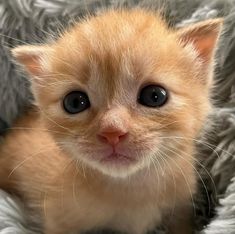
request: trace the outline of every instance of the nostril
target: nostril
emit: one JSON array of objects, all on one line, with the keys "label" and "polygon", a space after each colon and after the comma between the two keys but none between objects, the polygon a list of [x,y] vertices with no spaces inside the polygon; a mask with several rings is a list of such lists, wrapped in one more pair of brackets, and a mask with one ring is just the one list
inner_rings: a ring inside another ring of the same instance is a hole
[{"label": "nostril", "polygon": [[128,133],[126,132],[102,132],[97,135],[98,139],[102,142],[112,144],[110,145],[115,145],[119,143],[119,142],[124,140],[127,137]]},{"label": "nostril", "polygon": [[97,138],[102,142],[107,143],[107,138],[105,136],[98,134],[97,133]]},{"label": "nostril", "polygon": [[128,133],[123,133],[123,134],[119,136],[119,140],[125,140],[126,136],[127,138]]}]

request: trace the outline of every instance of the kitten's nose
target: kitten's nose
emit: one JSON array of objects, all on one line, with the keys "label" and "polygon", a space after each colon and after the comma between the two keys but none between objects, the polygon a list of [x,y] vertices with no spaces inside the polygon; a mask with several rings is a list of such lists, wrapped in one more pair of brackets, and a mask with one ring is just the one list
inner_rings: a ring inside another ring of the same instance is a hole
[{"label": "kitten's nose", "polygon": [[118,129],[107,129],[103,131],[98,134],[98,138],[102,141],[110,144],[113,146],[117,145],[121,140],[124,140],[124,137],[125,139],[128,133],[129,132]]}]

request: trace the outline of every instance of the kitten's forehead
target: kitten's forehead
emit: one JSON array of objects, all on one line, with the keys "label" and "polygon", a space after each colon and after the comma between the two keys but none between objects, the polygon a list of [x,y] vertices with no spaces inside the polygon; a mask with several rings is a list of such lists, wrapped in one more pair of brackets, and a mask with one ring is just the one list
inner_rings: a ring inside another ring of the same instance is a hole
[{"label": "kitten's forehead", "polygon": [[174,35],[167,27],[160,17],[149,12],[143,11],[125,11],[111,11],[103,15],[88,19],[78,24],[65,34],[56,44],[54,57],[56,58],[53,62],[53,68],[56,73],[64,74],[68,74],[74,79],[94,90],[99,89],[100,93],[104,93],[108,95],[109,99],[114,97],[118,92],[118,96],[123,91],[123,87],[127,90],[135,89],[136,86],[146,78],[152,77],[156,76],[156,71],[160,74],[160,69],[165,71],[170,68],[175,67],[174,73],[177,73],[178,66],[176,57],[181,53],[178,49]]},{"label": "kitten's forehead", "polygon": [[[70,66],[73,66],[75,70],[79,69],[86,73],[92,69],[98,68],[103,73],[107,72],[112,74],[114,77],[122,71],[124,67],[130,71],[132,64],[132,67],[138,68],[140,61],[144,57],[149,57],[158,56],[159,51],[154,54],[153,50],[160,50],[160,47],[169,35],[169,31],[161,19],[152,13],[148,13],[144,11],[127,11],[121,10],[123,11],[111,11],[101,16],[93,17],[78,24],[65,34],[56,44],[55,57],[60,57],[61,60],[69,62]],[[90,74],[86,77],[80,77],[85,81]]]},{"label": "kitten's forehead", "polygon": [[159,16],[149,12],[139,10],[125,11],[111,11],[104,14],[100,16],[92,18],[78,25],[77,30],[75,27],[75,38],[76,36],[76,32],[78,29],[81,33],[87,40],[92,48],[99,50],[99,54],[103,50],[109,49],[113,52],[117,52],[121,49],[123,50],[129,47],[133,46],[133,43],[144,37],[150,39],[151,37],[155,37],[154,33],[162,36],[169,33],[166,26],[163,21]]}]

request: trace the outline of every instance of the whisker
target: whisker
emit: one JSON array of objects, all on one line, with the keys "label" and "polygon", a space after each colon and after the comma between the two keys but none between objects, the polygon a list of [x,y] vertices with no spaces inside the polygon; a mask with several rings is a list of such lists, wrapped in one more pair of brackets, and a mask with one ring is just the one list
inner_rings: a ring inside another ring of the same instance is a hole
[{"label": "whisker", "polygon": [[165,153],[163,151],[159,150],[160,155],[161,154],[164,154],[164,156],[171,160],[176,166],[177,167],[184,178],[184,179],[189,190],[190,195],[193,207],[194,213],[196,216],[196,208],[195,203],[194,201],[192,192],[190,186],[186,177],[182,169],[175,160],[174,160]]},{"label": "whisker", "polygon": [[52,119],[42,110],[43,109],[39,107],[40,110],[43,115],[51,122],[55,124],[59,127],[65,130],[66,130],[71,134],[73,134],[71,130],[70,129],[63,126]]},{"label": "whisker", "polygon": [[[209,177],[213,185],[213,188],[216,194],[217,194],[217,190],[214,180],[211,175],[210,173],[202,163],[198,160],[196,159],[198,158],[194,157],[191,155],[187,153],[188,158],[189,157],[203,169]],[[168,150],[170,150],[169,148],[163,145],[161,146]],[[179,153],[172,151],[172,152],[177,154],[178,156],[182,157]],[[182,152],[182,154],[185,154],[185,152]],[[185,158],[182,159],[186,160]]]},{"label": "whisker", "polygon": [[79,175],[77,174],[81,174],[80,173],[77,167],[78,161],[79,160],[75,160],[76,162],[76,166],[75,164],[76,169],[73,179],[73,186],[72,184],[73,190],[73,199],[75,202],[75,204],[79,202],[77,202],[76,187],[75,184],[77,176]]},{"label": "whisker", "polygon": [[44,191],[43,202],[43,208],[44,216],[47,217],[47,213],[46,204],[47,195],[47,191]]},{"label": "whisker", "polygon": [[[155,163],[155,162],[151,156],[150,159],[155,169],[155,172],[157,176],[158,185],[160,181],[160,178],[158,172],[157,167]],[[157,162],[159,166],[159,162],[157,160]]]},{"label": "whisker", "polygon": [[[162,126],[159,128],[158,128],[155,127],[150,130],[155,131],[161,130],[172,125],[176,123],[179,123],[183,121],[174,121],[172,122],[171,122]],[[161,124],[165,121],[164,120],[161,122],[158,123]]]},{"label": "whisker", "polygon": [[[197,174],[202,183],[206,193],[208,204],[209,208],[208,206],[209,211],[211,211],[211,205],[208,191],[205,183],[203,179],[198,171],[192,163],[183,157],[178,153],[176,151],[172,150],[168,147],[162,146],[167,150],[168,150],[182,159],[186,162],[193,167],[194,170]],[[212,176],[211,178],[213,183],[214,183],[214,179],[213,181]],[[215,188],[215,192],[216,191],[216,187],[213,188]],[[181,153],[186,153],[184,152],[183,152]],[[193,156],[192,159],[194,159]],[[213,185],[215,186],[215,184]]]},{"label": "whisker", "polygon": [[38,128],[22,127],[12,127],[5,129],[8,130],[31,130],[36,131],[40,130],[38,131],[43,131],[51,133],[57,133],[62,135],[74,137],[74,133],[73,135],[71,134],[65,133],[60,131],[56,131],[50,130],[46,128]]},{"label": "whisker", "polygon": [[[13,168],[13,170],[9,173],[8,178],[10,178],[14,172],[18,169],[25,163],[29,160],[37,156],[42,153],[47,151],[50,150],[58,148],[59,143],[60,144],[64,143],[67,144],[67,142],[58,142],[58,145],[54,145],[55,144],[51,143],[47,145],[42,146],[45,148],[43,150],[39,150],[38,152],[31,155],[30,155],[26,158]],[[47,147],[50,146],[52,147]]]},{"label": "whisker", "polygon": [[174,211],[175,211],[176,201],[176,182],[174,173],[171,166],[170,165],[164,157],[160,154],[156,155],[161,158],[159,159],[162,159],[167,166],[170,170],[174,185],[174,205],[171,211],[170,217],[168,218],[173,217]]},{"label": "whisker", "polygon": [[[57,148],[56,146],[52,146],[54,147],[50,147],[49,149],[47,148],[43,150],[41,150],[38,152],[29,156],[22,161],[16,166],[15,166],[11,172],[9,173],[8,178],[10,178],[15,171],[19,168],[26,162],[39,154],[45,152],[50,149]],[[50,143],[49,147],[51,145]],[[43,146],[46,147],[48,146]]]},{"label": "whisker", "polygon": [[[182,139],[191,140],[197,143],[202,144],[210,149],[216,154],[218,158],[220,158],[219,154],[213,149],[213,147],[217,147],[218,146],[208,143],[206,143],[200,140],[198,140],[194,138],[187,137],[177,136],[170,136],[168,137],[158,137],[161,139]],[[227,153],[228,155],[233,156],[232,154],[227,151],[222,149],[223,148],[217,148],[223,152]]]},{"label": "whisker", "polygon": [[25,45],[29,45],[30,44],[26,42],[17,38],[11,37],[11,36],[0,33],[0,36],[2,36],[9,39],[14,40],[16,42],[18,42]]}]

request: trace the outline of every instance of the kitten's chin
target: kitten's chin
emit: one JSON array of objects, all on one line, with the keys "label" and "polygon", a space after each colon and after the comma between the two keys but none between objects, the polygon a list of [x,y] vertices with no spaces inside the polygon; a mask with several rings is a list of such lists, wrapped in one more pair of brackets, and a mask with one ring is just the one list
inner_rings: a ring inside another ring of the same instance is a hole
[{"label": "kitten's chin", "polygon": [[136,173],[146,167],[147,167],[147,163],[143,160],[139,160],[133,159],[123,155],[111,155],[108,157],[103,158],[99,161],[90,161],[86,163],[93,168],[97,170],[106,175],[116,178],[125,178],[130,176]]}]

